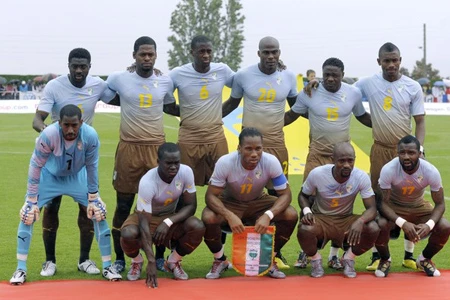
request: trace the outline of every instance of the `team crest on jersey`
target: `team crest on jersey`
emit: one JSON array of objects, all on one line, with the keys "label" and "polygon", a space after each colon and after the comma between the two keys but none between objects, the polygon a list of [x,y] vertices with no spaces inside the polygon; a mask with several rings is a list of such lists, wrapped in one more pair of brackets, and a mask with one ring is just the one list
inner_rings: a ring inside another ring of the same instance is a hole
[{"label": "team crest on jersey", "polygon": [[77,149],[81,151],[83,148],[83,146],[82,141],[78,141],[77,145]]},{"label": "team crest on jersey", "polygon": [[158,89],[159,81],[155,81],[157,80],[153,81],[153,85],[156,89],[157,87]]},{"label": "team crest on jersey", "polygon": [[177,190],[181,190],[182,189],[182,185],[181,181],[176,181],[175,184],[175,186]]},{"label": "team crest on jersey", "polygon": [[88,88],[88,90],[87,91],[90,96],[93,94],[93,89],[92,88]]},{"label": "team crest on jersey", "polygon": [[398,91],[401,92],[404,90],[405,86],[404,85],[400,85],[398,88]]},{"label": "team crest on jersey", "polygon": [[350,193],[352,191],[353,187],[352,185],[347,185],[346,188],[347,193]]},{"label": "team crest on jersey", "polygon": [[279,86],[282,82],[281,76],[278,76],[276,80],[276,81]]},{"label": "team crest on jersey", "polygon": [[255,172],[255,177],[258,179],[260,179],[262,175],[262,171],[259,170]]},{"label": "team crest on jersey", "polygon": [[424,178],[423,175],[419,175],[417,178],[417,180],[420,184],[422,182]]},{"label": "team crest on jersey", "polygon": [[213,80],[216,80],[217,78],[217,74],[215,71],[211,76]]},{"label": "team crest on jersey", "polygon": [[346,102],[346,98],[347,98],[346,94],[342,94],[341,97],[340,96],[342,102]]}]

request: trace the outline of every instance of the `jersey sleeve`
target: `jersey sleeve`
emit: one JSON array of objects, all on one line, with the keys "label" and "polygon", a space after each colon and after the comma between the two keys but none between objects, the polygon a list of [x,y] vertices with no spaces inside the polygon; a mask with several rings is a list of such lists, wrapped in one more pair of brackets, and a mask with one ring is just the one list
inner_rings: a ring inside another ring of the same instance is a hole
[{"label": "jersey sleeve", "polygon": [[291,110],[294,112],[298,114],[303,114],[307,112],[308,112],[308,107],[305,103],[308,99],[305,98],[308,97],[302,90],[298,95],[294,105],[292,106]]},{"label": "jersey sleeve", "polygon": [[175,99],[173,95],[174,87],[174,83],[171,78],[172,77],[167,76],[168,80],[168,87],[166,95],[164,97],[164,101],[163,99],[164,104],[170,104],[175,102]]},{"label": "jersey sleeve", "polygon": [[361,196],[362,199],[366,199],[371,197],[374,196],[374,193],[372,188],[371,185],[370,177],[365,173],[361,171],[360,174],[360,186],[359,188]]},{"label": "jersey sleeve", "polygon": [[155,196],[155,189],[153,188],[153,184],[150,184],[141,179],[139,186],[138,197],[136,208],[137,211],[143,211],[148,213],[152,213],[152,203],[153,199]]},{"label": "jersey sleeve", "polygon": [[38,195],[38,191],[40,180],[40,176],[43,165],[44,166],[53,150],[51,139],[49,136],[53,134],[55,130],[51,127],[47,127],[40,135],[35,145],[35,148],[30,161],[28,173],[27,192],[28,197],[34,197]]},{"label": "jersey sleeve", "polygon": [[390,170],[392,169],[387,167],[390,165],[389,163],[386,165],[381,169],[379,181],[378,180],[381,189],[386,189],[384,190],[391,189],[392,187],[393,177],[394,173]]},{"label": "jersey sleeve", "polygon": [[432,165],[430,165],[431,167],[429,179],[430,190],[433,192],[436,192],[440,190],[443,186],[441,177],[440,173],[436,167]]},{"label": "jersey sleeve", "polygon": [[210,184],[211,185],[219,187],[225,187],[227,180],[227,173],[228,167],[223,158],[225,157],[220,157],[215,166],[214,170],[209,182]]},{"label": "jersey sleeve", "polygon": [[306,195],[312,195],[316,189],[317,187],[315,183],[317,182],[316,176],[317,170],[315,169],[313,169],[309,174],[302,186],[302,187],[301,191]]},{"label": "jersey sleeve", "polygon": [[184,188],[183,192],[187,191],[187,192],[191,194],[196,192],[195,180],[194,179],[194,174],[191,168],[187,166],[186,165],[185,180]]},{"label": "jersey sleeve", "polygon": [[358,89],[357,88],[354,92],[353,96],[356,98],[355,104],[352,111],[355,116],[358,117],[364,115],[366,112],[364,107],[362,103],[362,94],[360,90]]},{"label": "jersey sleeve", "polygon": [[87,175],[88,191],[90,193],[97,192],[99,187],[98,174],[99,152],[100,142],[97,134],[92,126],[88,132],[88,136],[86,142],[86,160],[85,158]]},{"label": "jersey sleeve", "polygon": [[226,75],[227,81],[226,79],[225,85],[230,88],[232,88],[233,83],[234,79],[235,72],[231,70],[231,68],[227,65],[225,65],[225,69]]},{"label": "jersey sleeve", "polygon": [[269,156],[270,160],[269,159],[270,167],[270,171],[272,183],[275,190],[281,190],[286,189],[288,181],[283,172],[283,170],[277,158],[273,156]]},{"label": "jersey sleeve", "polygon": [[101,101],[105,102],[103,103],[108,103],[113,99],[115,98],[116,94],[116,92],[110,89],[109,90],[108,83],[103,81],[102,84],[102,85],[104,88],[103,92],[100,97]]},{"label": "jersey sleeve", "polygon": [[241,99],[243,96],[243,88],[241,82],[242,74],[238,72],[234,76],[232,86],[231,97],[232,97],[236,99]]},{"label": "jersey sleeve", "polygon": [[37,110],[49,113],[51,112],[53,107],[55,103],[55,99],[53,91],[53,88],[54,84],[50,82],[45,86],[43,93],[43,96],[40,101]]},{"label": "jersey sleeve", "polygon": [[296,77],[294,73],[290,72],[290,90],[288,95],[287,98],[296,97],[298,95],[297,88],[297,82]]},{"label": "jersey sleeve", "polygon": [[364,87],[364,81],[365,80],[361,79],[357,81],[352,85],[358,88],[361,92],[362,96],[362,98],[367,98],[367,95],[365,94]]},{"label": "jersey sleeve", "polygon": [[[423,115],[425,114],[424,102],[422,89],[421,89],[419,84],[417,84],[418,86],[418,88],[416,88],[412,98],[410,111],[412,116]],[[417,87],[416,84],[415,87]]]}]

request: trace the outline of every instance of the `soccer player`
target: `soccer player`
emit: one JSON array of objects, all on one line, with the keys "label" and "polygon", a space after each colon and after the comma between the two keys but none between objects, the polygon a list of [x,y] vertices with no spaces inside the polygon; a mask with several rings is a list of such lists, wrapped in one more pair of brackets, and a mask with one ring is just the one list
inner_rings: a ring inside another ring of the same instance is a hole
[{"label": "soccer player", "polygon": [[[223,156],[218,160],[206,192],[206,206],[202,213],[202,220],[205,224],[206,230],[204,239],[206,244],[214,256],[212,267],[206,276],[207,279],[217,279],[223,271],[227,270],[230,265],[224,253],[224,249],[221,239],[221,226],[228,225],[233,232],[240,233],[244,230],[244,224],[254,224],[257,233],[264,233],[271,222],[276,225],[274,252],[279,252],[289,239],[294,229],[298,219],[297,212],[290,204],[292,196],[287,180],[276,157],[268,153],[263,152],[263,136],[256,128],[247,127],[242,130],[239,136],[238,150]],[[285,274],[278,269],[276,260],[274,261],[268,276],[275,278],[285,278]],[[267,195],[263,192],[265,187],[271,181],[278,196]]]},{"label": "soccer player", "polygon": [[[311,259],[311,277],[322,277],[324,273],[321,256],[317,249],[324,247],[329,240],[336,241],[340,247],[345,241],[350,246],[342,257],[341,262],[344,267],[344,276],[351,278],[356,277],[354,257],[361,255],[371,248],[378,236],[380,230],[375,220],[377,213],[375,198],[370,183],[370,178],[364,171],[354,168],[355,156],[354,150],[349,142],[335,144],[333,151],[333,164],[328,164],[314,168],[309,175],[303,185],[298,197],[299,204],[303,213],[298,229],[297,237],[302,249]],[[360,192],[366,210],[360,215],[352,213],[355,199]],[[310,206],[310,197],[315,193],[314,204]]]},{"label": "soccer player", "polygon": [[[285,113],[285,125],[290,124],[300,116],[308,116],[310,127],[310,137],[309,150],[304,170],[303,181],[304,183],[312,169],[319,166],[333,163],[333,149],[335,144],[350,141],[350,122],[353,113],[359,122],[368,127],[372,127],[370,115],[365,110],[362,104],[362,95],[359,89],[343,82],[344,72],[344,65],[342,61],[336,58],[329,58],[322,64],[323,80],[317,89],[313,90],[310,98],[304,91],[300,92],[294,105],[289,111]],[[328,262],[329,267],[339,270],[343,268],[338,258],[338,248],[336,244],[332,244]],[[301,268],[306,268],[307,260],[305,253],[301,252],[297,261],[294,266]],[[315,196],[310,196],[312,202]]]},{"label": "soccer player", "polygon": [[[294,105],[297,95],[296,76],[290,71],[279,68],[281,51],[278,40],[272,37],[265,37],[259,41],[258,55],[260,59],[259,63],[238,71],[234,76],[231,94],[230,98],[223,104],[223,116],[225,116],[237,108],[243,96],[244,98],[242,127],[253,127],[258,129],[262,134],[264,138],[264,151],[276,156],[282,166],[284,176],[288,175],[289,158],[287,149],[285,144],[283,128],[284,124],[284,116],[286,104],[286,98],[290,106]],[[278,253],[277,261],[282,268],[289,268],[281,254],[282,253]],[[275,189],[269,184],[268,189],[269,195],[276,195]]]},{"label": "soccer player", "polygon": [[61,195],[68,195],[76,201],[87,208],[87,215],[95,225],[94,228],[95,236],[98,241],[103,263],[102,275],[107,279],[115,281],[122,278],[111,265],[111,257],[110,231],[106,219],[106,207],[99,197],[98,188],[98,179],[99,141],[96,131],[88,125],[83,123],[81,110],[77,106],[70,104],[61,108],[59,122],[46,127],[40,135],[36,143],[34,152],[31,158],[28,174],[28,182],[26,200],[20,212],[21,220],[18,227],[17,250],[18,266],[9,282],[17,286],[26,282],[27,266],[27,261],[33,229],[33,223],[39,219],[39,209],[41,208],[55,197]]},{"label": "soccer player", "polygon": [[[376,277],[387,277],[390,268],[391,260],[388,244],[390,238],[397,238],[401,228],[409,240],[415,243],[428,237],[428,243],[416,261],[417,268],[421,269],[429,276],[440,276],[440,272],[431,260],[444,246],[450,236],[450,223],[443,216],[445,209],[444,193],[440,173],[432,164],[421,158],[420,143],[416,137],[408,135],[399,140],[397,150],[398,156],[390,161],[382,168],[379,181],[379,186],[383,196],[379,207],[382,216],[378,220],[381,230],[379,237],[376,243],[376,247],[380,254],[381,260],[375,273]],[[434,205],[424,200],[425,189],[430,185],[431,195]]]},{"label": "soccer player", "polygon": [[[372,132],[374,140],[370,155],[370,173],[372,185],[378,201],[381,201],[381,193],[378,189],[378,182],[381,168],[387,163],[397,156],[397,143],[404,136],[412,133],[412,117],[415,122],[415,134],[421,145],[422,154],[425,135],[425,112],[422,88],[418,82],[400,73],[401,56],[398,47],[391,43],[386,43],[380,47],[377,60],[383,72],[360,80],[355,83],[369,103],[373,126]],[[409,268],[416,269],[416,263],[413,257],[414,243],[405,237],[405,250],[403,266]],[[372,262],[366,269],[376,271],[380,258],[378,253],[374,252],[372,256]]]},{"label": "soccer player", "polygon": [[120,130],[120,139],[116,152],[113,176],[113,183],[117,196],[117,203],[113,220],[112,234],[116,256],[114,266],[119,272],[123,272],[125,268],[124,253],[120,245],[120,228],[130,213],[141,177],[149,170],[157,166],[157,148],[165,142],[165,136],[163,128],[163,112],[179,116],[179,109],[170,95],[173,90],[173,83],[169,76],[155,74],[153,69],[156,61],[157,55],[156,43],[151,37],[144,36],[137,39],[134,44],[133,57],[135,61],[136,68],[134,72],[125,71],[112,73],[107,80],[108,88],[120,96],[121,115]]},{"label": "soccer player", "polygon": [[[203,223],[194,216],[197,205],[193,171],[189,166],[180,163],[180,149],[175,143],[164,143],[158,150],[158,167],[151,169],[140,179],[136,212],[130,215],[124,223],[121,230],[121,242],[122,248],[128,256],[132,258],[132,264],[127,276],[128,280],[139,280],[143,262],[143,258],[139,252],[142,247],[148,260],[146,286],[157,287],[155,258],[153,254],[152,245],[164,245],[174,249],[165,263],[165,268],[173,274],[175,279],[182,280],[188,280],[188,275],[181,266],[181,261],[184,256],[193,252],[201,242],[205,231]],[[178,201],[183,194],[183,206],[176,212]]]},{"label": "soccer player", "polygon": [[[83,121],[88,125],[92,125],[95,107],[98,101],[102,98],[104,93],[108,93],[107,89],[107,85],[101,78],[88,75],[91,67],[91,56],[88,50],[81,48],[75,48],[69,54],[68,60],[69,74],[66,76],[60,76],[49,82],[44,89],[43,96],[39,104],[33,120],[33,128],[38,132],[42,132],[47,125],[44,122],[51,112],[51,122],[57,122],[59,119],[59,114],[62,107],[68,104],[72,104],[76,105],[81,109]],[[56,197],[47,203],[44,208],[43,229],[43,237],[46,255],[46,262],[44,262],[40,275],[44,276],[53,276],[56,271],[56,258],[55,253],[56,237],[59,224],[58,212],[61,204],[62,195],[56,195]],[[87,218],[86,207],[79,203],[78,225],[80,230],[80,253],[78,269],[89,274],[99,274],[100,272],[95,263],[89,259],[89,254],[93,240],[94,232],[92,221]]]}]

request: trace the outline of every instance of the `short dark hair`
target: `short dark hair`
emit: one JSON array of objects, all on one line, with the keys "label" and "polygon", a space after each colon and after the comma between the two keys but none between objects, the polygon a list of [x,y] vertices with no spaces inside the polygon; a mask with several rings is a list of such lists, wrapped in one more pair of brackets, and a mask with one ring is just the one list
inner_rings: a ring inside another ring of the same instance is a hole
[{"label": "short dark hair", "polygon": [[311,73],[315,73],[315,71],[311,69],[308,69],[306,72],[306,76],[308,77]]},{"label": "short dark hair", "polygon": [[198,35],[193,38],[191,42],[191,48],[192,50],[196,48],[197,44],[204,43],[211,43],[211,40],[206,36],[202,35]]},{"label": "short dark hair", "polygon": [[158,159],[161,160],[163,159],[164,155],[165,152],[170,153],[179,152],[180,150],[178,145],[174,143],[170,142],[165,142],[167,143],[163,143],[158,149]]},{"label": "short dark hair", "polygon": [[90,64],[91,60],[91,56],[88,50],[87,50],[83,48],[76,48],[69,52],[68,60],[69,64],[71,60],[73,58],[78,58],[87,59]]},{"label": "short dark hair", "polygon": [[400,144],[406,144],[415,143],[418,151],[420,152],[420,143],[418,139],[415,136],[411,135],[406,135],[408,136],[404,136],[398,143],[398,148]]},{"label": "short dark hair", "polygon": [[342,61],[340,59],[332,57],[333,58],[329,58],[323,63],[322,68],[323,69],[327,66],[334,66],[340,68],[343,73],[344,71],[344,65]]},{"label": "short dark hair", "polygon": [[78,106],[71,104],[69,104],[65,106],[60,110],[60,120],[62,120],[64,116],[69,117],[77,116],[80,121],[82,118],[82,114],[81,110]]},{"label": "short dark hair", "polygon": [[393,52],[398,51],[399,55],[400,53],[400,51],[398,47],[392,43],[391,42],[387,42],[381,46],[379,50],[378,57],[381,57],[382,53],[389,52]]},{"label": "short dark hair", "polygon": [[157,48],[156,43],[152,38],[151,38],[147,36],[142,36],[135,41],[134,46],[134,51],[135,53],[138,52],[140,46],[145,45],[153,45],[156,51]]},{"label": "short dark hair", "polygon": [[247,127],[243,129],[239,135],[239,145],[242,145],[245,137],[260,137],[262,141],[263,137],[262,135],[259,131],[259,130],[253,127]]}]

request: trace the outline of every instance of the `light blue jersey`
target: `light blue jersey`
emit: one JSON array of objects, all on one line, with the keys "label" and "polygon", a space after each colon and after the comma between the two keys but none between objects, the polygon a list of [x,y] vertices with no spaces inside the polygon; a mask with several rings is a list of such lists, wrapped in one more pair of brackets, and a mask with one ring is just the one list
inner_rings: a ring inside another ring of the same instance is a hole
[{"label": "light blue jersey", "polygon": [[72,196],[76,201],[82,202],[87,206],[87,192],[93,193],[98,191],[98,171],[99,149],[100,144],[97,133],[94,128],[84,123],[80,128],[78,136],[76,140],[70,142],[65,140],[59,123],[54,123],[43,130],[36,143],[35,149],[30,161],[28,177],[27,195],[30,197],[39,196],[38,201],[39,206],[41,207],[55,196],[64,195]]},{"label": "light blue jersey", "polygon": [[[96,104],[101,99],[107,103],[103,98],[114,98],[115,93],[110,92],[107,88],[107,83],[98,77],[88,76],[86,78],[86,84],[81,88],[75,87],[70,81],[68,76],[63,75],[49,82],[45,87],[43,96],[36,110],[51,113],[52,122],[58,121],[60,111],[65,105],[72,104],[78,106],[82,112],[82,118],[85,123],[92,125]],[[103,93],[108,93],[107,95]]]}]

